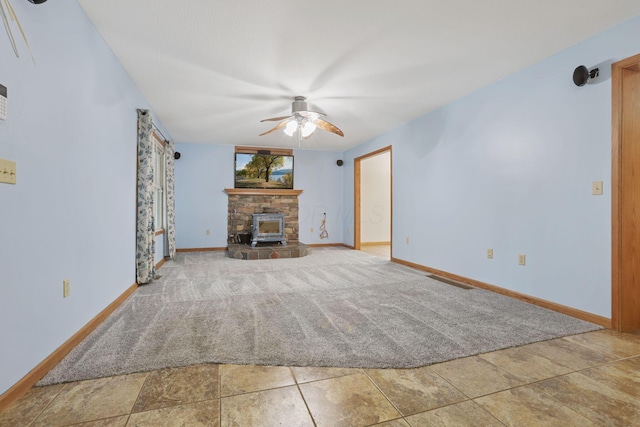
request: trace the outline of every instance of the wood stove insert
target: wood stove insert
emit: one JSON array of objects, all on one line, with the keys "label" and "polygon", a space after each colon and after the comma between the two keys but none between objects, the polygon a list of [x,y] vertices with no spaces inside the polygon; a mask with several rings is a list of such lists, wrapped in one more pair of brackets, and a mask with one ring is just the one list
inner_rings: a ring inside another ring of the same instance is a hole
[{"label": "wood stove insert", "polygon": [[287,245],[285,237],[284,218],[284,214],[280,213],[264,213],[260,214],[252,214],[252,233],[251,246],[255,248],[258,242],[278,242],[283,246]]}]

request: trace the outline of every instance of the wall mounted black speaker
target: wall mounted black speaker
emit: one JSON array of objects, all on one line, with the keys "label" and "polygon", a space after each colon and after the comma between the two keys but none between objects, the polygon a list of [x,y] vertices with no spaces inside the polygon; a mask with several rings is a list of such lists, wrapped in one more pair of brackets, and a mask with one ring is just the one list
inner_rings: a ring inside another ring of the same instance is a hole
[{"label": "wall mounted black speaker", "polygon": [[575,85],[580,87],[585,85],[589,80],[596,78],[599,74],[599,68],[595,68],[590,71],[586,66],[582,65],[575,68],[573,75],[573,81]]},{"label": "wall mounted black speaker", "polygon": [[174,152],[174,159],[178,160],[179,159],[181,158],[181,153],[179,152]]},{"label": "wall mounted black speaker", "polygon": [[339,159],[341,160],[337,160],[336,164],[339,166],[342,166],[343,164],[343,160]]},{"label": "wall mounted black speaker", "polygon": [[575,85],[580,87],[585,85],[588,79],[589,73],[589,72],[586,66],[582,65],[575,68],[573,75],[573,81]]}]

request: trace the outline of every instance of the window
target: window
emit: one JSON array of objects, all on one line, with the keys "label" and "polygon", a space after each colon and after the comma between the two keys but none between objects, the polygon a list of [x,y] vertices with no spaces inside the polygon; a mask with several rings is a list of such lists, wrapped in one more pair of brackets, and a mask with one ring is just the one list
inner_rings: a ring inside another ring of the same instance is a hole
[{"label": "window", "polygon": [[164,142],[160,139],[158,135],[154,133],[153,171],[154,177],[154,221],[155,231],[159,231],[165,229],[166,215],[166,202],[165,198],[166,193],[165,152]]}]

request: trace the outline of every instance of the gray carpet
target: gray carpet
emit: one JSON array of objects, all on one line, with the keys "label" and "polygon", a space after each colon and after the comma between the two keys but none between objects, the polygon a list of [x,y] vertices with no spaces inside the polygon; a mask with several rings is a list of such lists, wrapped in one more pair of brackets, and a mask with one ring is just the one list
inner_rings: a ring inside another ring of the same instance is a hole
[{"label": "gray carpet", "polygon": [[425,273],[356,251],[333,248],[315,250],[305,258],[249,261],[228,259],[223,252],[180,253],[159,270],[160,279],[139,289],[44,378],[38,385],[43,385],[208,362],[214,363],[386,368],[410,368],[548,339],[600,329],[599,326],[480,289],[463,289],[428,278]]}]

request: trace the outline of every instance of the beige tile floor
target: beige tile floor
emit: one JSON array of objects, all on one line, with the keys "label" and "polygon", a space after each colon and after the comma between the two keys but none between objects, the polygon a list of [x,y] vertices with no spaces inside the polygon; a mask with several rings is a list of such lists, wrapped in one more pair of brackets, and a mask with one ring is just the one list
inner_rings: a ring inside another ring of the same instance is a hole
[{"label": "beige tile floor", "polygon": [[354,369],[218,365],[214,364],[168,369],[32,389],[29,393],[0,414],[0,426],[82,426],[86,427],[159,426],[404,426],[640,426],[640,336],[603,330],[508,349],[415,369]]}]

